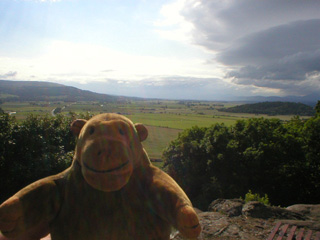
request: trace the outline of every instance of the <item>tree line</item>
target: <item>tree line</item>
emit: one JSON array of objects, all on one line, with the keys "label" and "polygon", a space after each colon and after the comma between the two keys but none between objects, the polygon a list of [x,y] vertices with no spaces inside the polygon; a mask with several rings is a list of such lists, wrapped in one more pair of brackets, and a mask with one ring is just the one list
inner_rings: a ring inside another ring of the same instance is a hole
[{"label": "tree line", "polygon": [[312,116],[315,114],[315,110],[310,106],[301,103],[289,102],[259,102],[261,103],[246,104],[228,108],[221,108],[217,110],[224,112],[243,113],[259,114],[278,115],[293,115],[308,116]]},{"label": "tree line", "polygon": [[[320,203],[320,102],[319,100],[316,115],[308,120],[302,120],[298,117],[294,117],[291,121],[284,123],[277,119],[251,119],[238,121],[235,125],[228,127],[223,124],[216,124],[210,127],[202,128],[196,126],[181,133],[176,140],[172,141],[163,154],[166,169],[185,190],[195,205],[202,209],[206,209],[209,203],[216,198],[231,198],[243,196],[250,190],[261,195],[268,194],[271,204],[284,206],[296,203]],[[41,117],[32,115],[20,123],[13,116],[3,113],[0,116],[0,202],[6,199],[23,187],[36,180],[60,172],[69,167],[72,161],[76,140],[70,131],[70,124],[75,118],[74,114]],[[87,114],[78,117],[88,119],[92,117]]]},{"label": "tree line", "polygon": [[284,123],[277,119],[269,119],[259,118],[237,121],[235,125],[229,127],[222,124],[216,124],[210,127],[199,127],[195,126],[180,133],[177,139],[171,142],[163,154],[166,169],[182,187],[195,205],[204,211],[212,200],[219,198],[237,198],[243,196],[250,190],[261,195],[268,194],[271,204],[285,206],[297,203],[320,203],[320,100],[316,106],[316,115],[307,120],[302,120],[298,117],[294,117],[291,121]]},{"label": "tree line", "polygon": [[23,122],[19,122],[13,117],[6,114],[0,114],[0,174],[1,178],[0,185],[0,202],[6,199],[23,187],[41,178],[58,173],[70,166],[72,159],[75,146],[75,139],[70,130],[70,124],[72,120],[72,116],[66,117],[59,115],[55,117],[42,117],[31,115]]}]

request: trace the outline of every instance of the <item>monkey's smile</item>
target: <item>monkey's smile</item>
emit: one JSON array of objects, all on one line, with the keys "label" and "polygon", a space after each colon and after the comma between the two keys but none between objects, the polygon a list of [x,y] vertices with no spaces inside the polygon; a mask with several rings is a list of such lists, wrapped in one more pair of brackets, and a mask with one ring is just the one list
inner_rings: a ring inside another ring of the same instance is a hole
[{"label": "monkey's smile", "polygon": [[108,173],[119,170],[124,167],[130,162],[128,161],[124,163],[115,168],[104,170],[99,170],[93,169],[93,168],[89,166],[84,162],[84,167],[85,167],[89,170],[96,173]]}]

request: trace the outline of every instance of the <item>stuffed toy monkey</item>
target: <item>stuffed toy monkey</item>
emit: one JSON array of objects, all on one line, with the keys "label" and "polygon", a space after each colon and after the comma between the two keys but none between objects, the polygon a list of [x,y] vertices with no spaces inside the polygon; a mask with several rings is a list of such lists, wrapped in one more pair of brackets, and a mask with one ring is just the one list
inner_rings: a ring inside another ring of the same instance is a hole
[{"label": "stuffed toy monkey", "polygon": [[184,192],[172,178],[160,169],[152,165],[141,143],[147,138],[148,132],[143,124],[134,124],[127,118],[121,115],[107,113],[98,115],[87,121],[82,119],[75,120],[71,125],[71,130],[78,138],[73,161],[71,167],[56,175],[44,178],[29,185],[1,204],[0,209],[0,229],[5,238],[24,240],[38,240],[50,233],[53,240],[168,240],[173,227],[179,230],[181,234],[187,238],[196,238],[200,233],[201,229],[197,215],[190,201]]}]

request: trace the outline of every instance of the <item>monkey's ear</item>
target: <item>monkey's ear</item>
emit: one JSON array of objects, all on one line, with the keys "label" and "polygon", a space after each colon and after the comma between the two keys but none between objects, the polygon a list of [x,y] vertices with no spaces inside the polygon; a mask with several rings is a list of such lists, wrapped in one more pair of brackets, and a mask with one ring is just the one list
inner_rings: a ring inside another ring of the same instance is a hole
[{"label": "monkey's ear", "polygon": [[142,124],[138,123],[134,125],[137,131],[139,136],[140,142],[144,141],[148,136],[148,132],[147,128]]},{"label": "monkey's ear", "polygon": [[71,124],[70,128],[73,134],[78,137],[81,131],[81,130],[85,124],[86,124],[87,120],[81,119],[76,119],[78,120],[74,120]]}]

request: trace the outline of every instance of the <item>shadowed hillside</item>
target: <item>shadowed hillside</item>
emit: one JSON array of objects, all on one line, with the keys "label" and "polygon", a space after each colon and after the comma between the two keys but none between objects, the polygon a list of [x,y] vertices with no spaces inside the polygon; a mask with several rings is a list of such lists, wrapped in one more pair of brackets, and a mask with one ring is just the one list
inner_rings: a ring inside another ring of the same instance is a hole
[{"label": "shadowed hillside", "polygon": [[258,103],[241,105],[229,108],[225,108],[219,109],[219,111],[237,113],[245,113],[258,114],[279,115],[293,115],[308,116],[312,116],[315,114],[315,110],[311,107],[307,105],[301,103],[289,102],[260,102],[262,103]]},{"label": "shadowed hillside", "polygon": [[61,84],[45,82],[27,81],[10,81],[0,80],[0,99],[7,101],[115,101],[128,100],[129,98],[96,93],[88,91],[78,89],[74,87],[66,86]]}]

